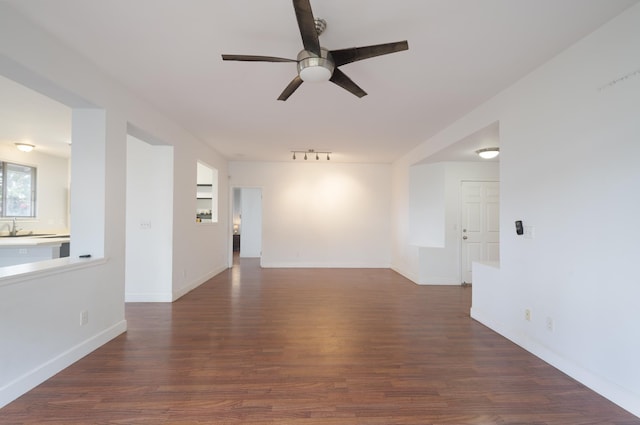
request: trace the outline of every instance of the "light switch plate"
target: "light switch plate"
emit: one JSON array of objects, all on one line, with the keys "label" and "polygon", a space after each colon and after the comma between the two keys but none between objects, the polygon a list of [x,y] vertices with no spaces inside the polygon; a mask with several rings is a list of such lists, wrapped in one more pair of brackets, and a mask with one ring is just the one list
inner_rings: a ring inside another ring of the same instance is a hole
[{"label": "light switch plate", "polygon": [[530,239],[534,239],[535,237],[535,227],[533,226],[524,226],[524,237]]}]

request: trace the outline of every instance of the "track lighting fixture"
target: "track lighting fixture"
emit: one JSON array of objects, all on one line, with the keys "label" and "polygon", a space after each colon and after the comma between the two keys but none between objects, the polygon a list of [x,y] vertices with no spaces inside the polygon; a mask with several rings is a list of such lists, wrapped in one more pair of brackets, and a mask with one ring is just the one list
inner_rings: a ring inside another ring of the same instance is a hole
[{"label": "track lighting fixture", "polygon": [[292,159],[296,161],[296,154],[300,154],[304,153],[304,160],[308,160],[308,155],[314,155],[315,153],[315,159],[319,161],[320,157],[319,154],[326,154],[326,159],[330,161],[330,156],[331,152],[325,151],[317,151],[313,149],[309,149],[307,150],[301,150],[291,151],[293,155],[292,154]]}]

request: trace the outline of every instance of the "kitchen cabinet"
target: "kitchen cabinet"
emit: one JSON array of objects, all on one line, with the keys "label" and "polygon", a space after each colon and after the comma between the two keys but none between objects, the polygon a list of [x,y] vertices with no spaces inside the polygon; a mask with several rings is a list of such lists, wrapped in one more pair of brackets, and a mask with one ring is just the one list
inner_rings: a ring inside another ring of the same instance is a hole
[{"label": "kitchen cabinet", "polygon": [[69,245],[70,239],[68,235],[58,237],[54,235],[46,237],[0,237],[0,267],[22,264],[54,259],[69,256]]}]

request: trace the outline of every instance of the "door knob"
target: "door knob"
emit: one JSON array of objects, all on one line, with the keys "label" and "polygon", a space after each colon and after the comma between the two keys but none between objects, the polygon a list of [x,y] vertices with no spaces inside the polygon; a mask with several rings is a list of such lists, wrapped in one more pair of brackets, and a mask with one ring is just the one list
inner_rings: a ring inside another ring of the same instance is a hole
[{"label": "door knob", "polygon": [[461,239],[466,240],[469,238],[466,236],[467,235],[463,236],[463,238]]}]

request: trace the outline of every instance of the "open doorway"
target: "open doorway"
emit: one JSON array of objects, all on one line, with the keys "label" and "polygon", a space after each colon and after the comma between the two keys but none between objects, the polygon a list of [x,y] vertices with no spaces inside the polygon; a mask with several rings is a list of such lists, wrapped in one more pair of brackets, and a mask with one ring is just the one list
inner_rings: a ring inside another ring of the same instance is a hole
[{"label": "open doorway", "polygon": [[233,256],[233,262],[237,262],[239,258],[260,258],[262,254],[262,188],[233,188],[232,193],[233,198],[232,203],[232,213],[233,241],[232,246]]}]

